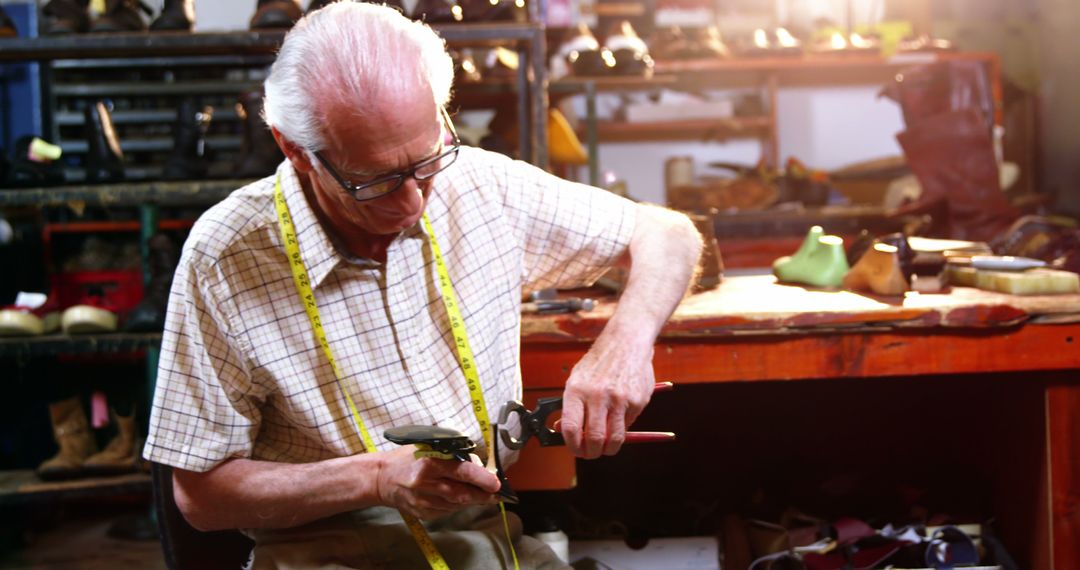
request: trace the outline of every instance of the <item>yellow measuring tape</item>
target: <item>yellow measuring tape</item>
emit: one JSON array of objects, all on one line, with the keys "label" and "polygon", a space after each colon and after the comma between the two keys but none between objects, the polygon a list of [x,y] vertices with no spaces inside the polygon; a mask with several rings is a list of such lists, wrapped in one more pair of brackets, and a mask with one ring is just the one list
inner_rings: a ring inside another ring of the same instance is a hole
[{"label": "yellow measuring tape", "polygon": [[[330,364],[341,391],[345,397],[366,451],[376,450],[375,444],[368,431],[349,392],[345,389],[343,377],[334,357],[323,327],[309,278],[300,253],[296,231],[284,197],[279,174],[276,180],[274,198],[280,229],[296,287],[316,337]],[[458,357],[469,386],[475,412],[480,423],[489,452],[493,453],[491,427],[460,310],[457,305],[451,282],[429,222],[425,212],[423,219],[435,257],[440,279],[440,286],[454,334]],[[433,570],[450,570],[421,522],[415,517],[404,513],[400,513],[416,542]],[[512,543],[504,504],[500,501],[500,508],[515,569],[520,568]]]}]

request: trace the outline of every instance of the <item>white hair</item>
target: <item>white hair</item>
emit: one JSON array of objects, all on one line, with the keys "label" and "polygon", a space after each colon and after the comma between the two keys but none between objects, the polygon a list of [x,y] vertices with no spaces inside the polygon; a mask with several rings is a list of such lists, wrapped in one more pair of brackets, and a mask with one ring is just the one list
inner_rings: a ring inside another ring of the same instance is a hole
[{"label": "white hair", "polygon": [[288,33],[266,80],[263,117],[268,125],[275,128],[289,141],[310,152],[325,149],[325,126],[334,119],[328,114],[344,109],[361,116],[379,112],[403,93],[430,87],[436,106],[445,106],[449,101],[453,79],[453,65],[444,41],[427,25],[409,20],[395,9],[388,6],[342,0],[305,16]]}]

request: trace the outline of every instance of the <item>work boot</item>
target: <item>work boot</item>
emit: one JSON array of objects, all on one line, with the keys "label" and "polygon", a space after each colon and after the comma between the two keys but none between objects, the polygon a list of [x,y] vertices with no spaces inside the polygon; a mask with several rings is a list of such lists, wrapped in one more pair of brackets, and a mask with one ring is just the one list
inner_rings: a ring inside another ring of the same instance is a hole
[{"label": "work boot", "polygon": [[27,135],[19,138],[16,142],[13,158],[6,176],[8,187],[42,187],[63,184],[65,180],[62,165],[58,160],[62,153],[61,148],[36,137]]},{"label": "work boot", "polygon": [[59,447],[58,453],[38,466],[37,473],[42,480],[54,480],[74,477],[82,474],[82,467],[85,460],[98,450],[78,396],[48,405],[55,440]]},{"label": "work boot", "polygon": [[970,108],[966,110],[948,112],[925,120],[897,135],[908,163],[922,187],[922,194],[915,202],[902,206],[891,214],[897,216],[938,212],[930,231],[931,237],[978,241],[990,241],[1008,228],[1021,214],[1008,201],[1001,189],[998,169],[990,133],[978,110]]},{"label": "work boot", "polygon": [[243,132],[240,156],[236,170],[236,176],[240,178],[258,178],[272,174],[283,160],[284,156],[261,116],[263,104],[263,94],[260,90],[240,94],[236,109],[243,126]]},{"label": "work boot", "polygon": [[7,37],[14,37],[18,35],[18,33],[13,21],[5,11],[4,11],[2,6],[0,6],[0,38]]},{"label": "work boot", "polygon": [[150,30],[155,31],[191,31],[195,20],[194,4],[194,0],[165,0],[165,3],[160,14],[150,25]]},{"label": "work boot", "polygon": [[50,0],[42,9],[42,18],[40,30],[43,35],[61,35],[87,32],[90,25],[90,18],[88,10],[89,0]]},{"label": "work boot", "polygon": [[178,258],[177,245],[165,234],[158,233],[148,241],[149,251],[149,267],[151,277],[142,301],[132,310],[128,317],[125,329],[131,332],[154,332],[163,330],[167,302]]},{"label": "work boot", "polygon": [[86,169],[86,182],[91,183],[102,183],[119,181],[124,179],[123,160],[123,153],[118,141],[109,110],[103,101],[98,101],[84,108],[85,130],[88,143],[88,150],[85,163]]},{"label": "work boot", "polygon": [[105,13],[91,22],[89,32],[94,33],[105,33],[139,31],[147,30],[147,25],[140,11],[149,16],[153,13],[146,5],[139,0],[107,0]]},{"label": "work boot", "polygon": [[258,0],[255,14],[251,18],[249,25],[251,30],[270,29],[290,29],[303,14],[298,0]]},{"label": "work boot", "polygon": [[185,99],[180,104],[174,129],[174,145],[163,171],[163,180],[185,180],[200,179],[206,176],[209,166],[206,150],[205,139],[213,114],[213,108],[207,105],[198,110],[193,100]]},{"label": "work boot", "polygon": [[98,475],[107,475],[131,472],[136,469],[138,457],[137,450],[138,437],[134,412],[127,416],[121,416],[111,409],[111,413],[117,429],[116,434],[103,450],[90,456],[83,462],[82,467],[87,474]]}]

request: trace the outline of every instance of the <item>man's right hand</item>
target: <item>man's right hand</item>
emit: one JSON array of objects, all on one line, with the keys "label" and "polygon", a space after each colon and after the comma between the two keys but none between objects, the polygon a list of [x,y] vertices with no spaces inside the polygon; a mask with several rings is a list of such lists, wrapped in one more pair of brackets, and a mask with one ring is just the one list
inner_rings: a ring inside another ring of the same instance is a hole
[{"label": "man's right hand", "polygon": [[415,446],[404,446],[394,450],[380,453],[382,459],[377,479],[377,492],[382,503],[422,519],[436,518],[459,510],[470,505],[483,505],[497,503],[500,484],[496,476],[481,466],[474,463],[431,458],[414,458]]}]

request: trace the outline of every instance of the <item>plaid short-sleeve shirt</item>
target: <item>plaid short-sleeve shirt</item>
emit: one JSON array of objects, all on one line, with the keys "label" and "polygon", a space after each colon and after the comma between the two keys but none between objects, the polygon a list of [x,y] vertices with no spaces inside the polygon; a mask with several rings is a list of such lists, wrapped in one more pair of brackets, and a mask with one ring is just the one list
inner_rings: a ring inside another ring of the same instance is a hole
[{"label": "plaid short-sleeve shirt", "polygon": [[[236,191],[199,218],[185,244],[170,296],[153,407],[144,455],[147,459],[191,471],[206,471],[233,457],[292,463],[309,462],[358,453],[365,450],[340,389],[298,297],[280,237],[273,200],[274,176]],[[435,177],[427,211],[446,262],[468,331],[489,413],[494,415],[505,400],[520,398],[520,305],[522,290],[590,284],[627,249],[635,221],[635,204],[604,191],[559,179],[530,165],[466,146],[455,164]],[[351,395],[379,450],[395,446],[381,437],[386,428],[408,424],[438,425],[462,431],[478,443],[483,441],[456,356],[428,239],[420,224],[403,231],[390,245],[385,265],[347,258],[337,251],[307,203],[293,168],[286,161],[277,169],[328,338]]]}]

